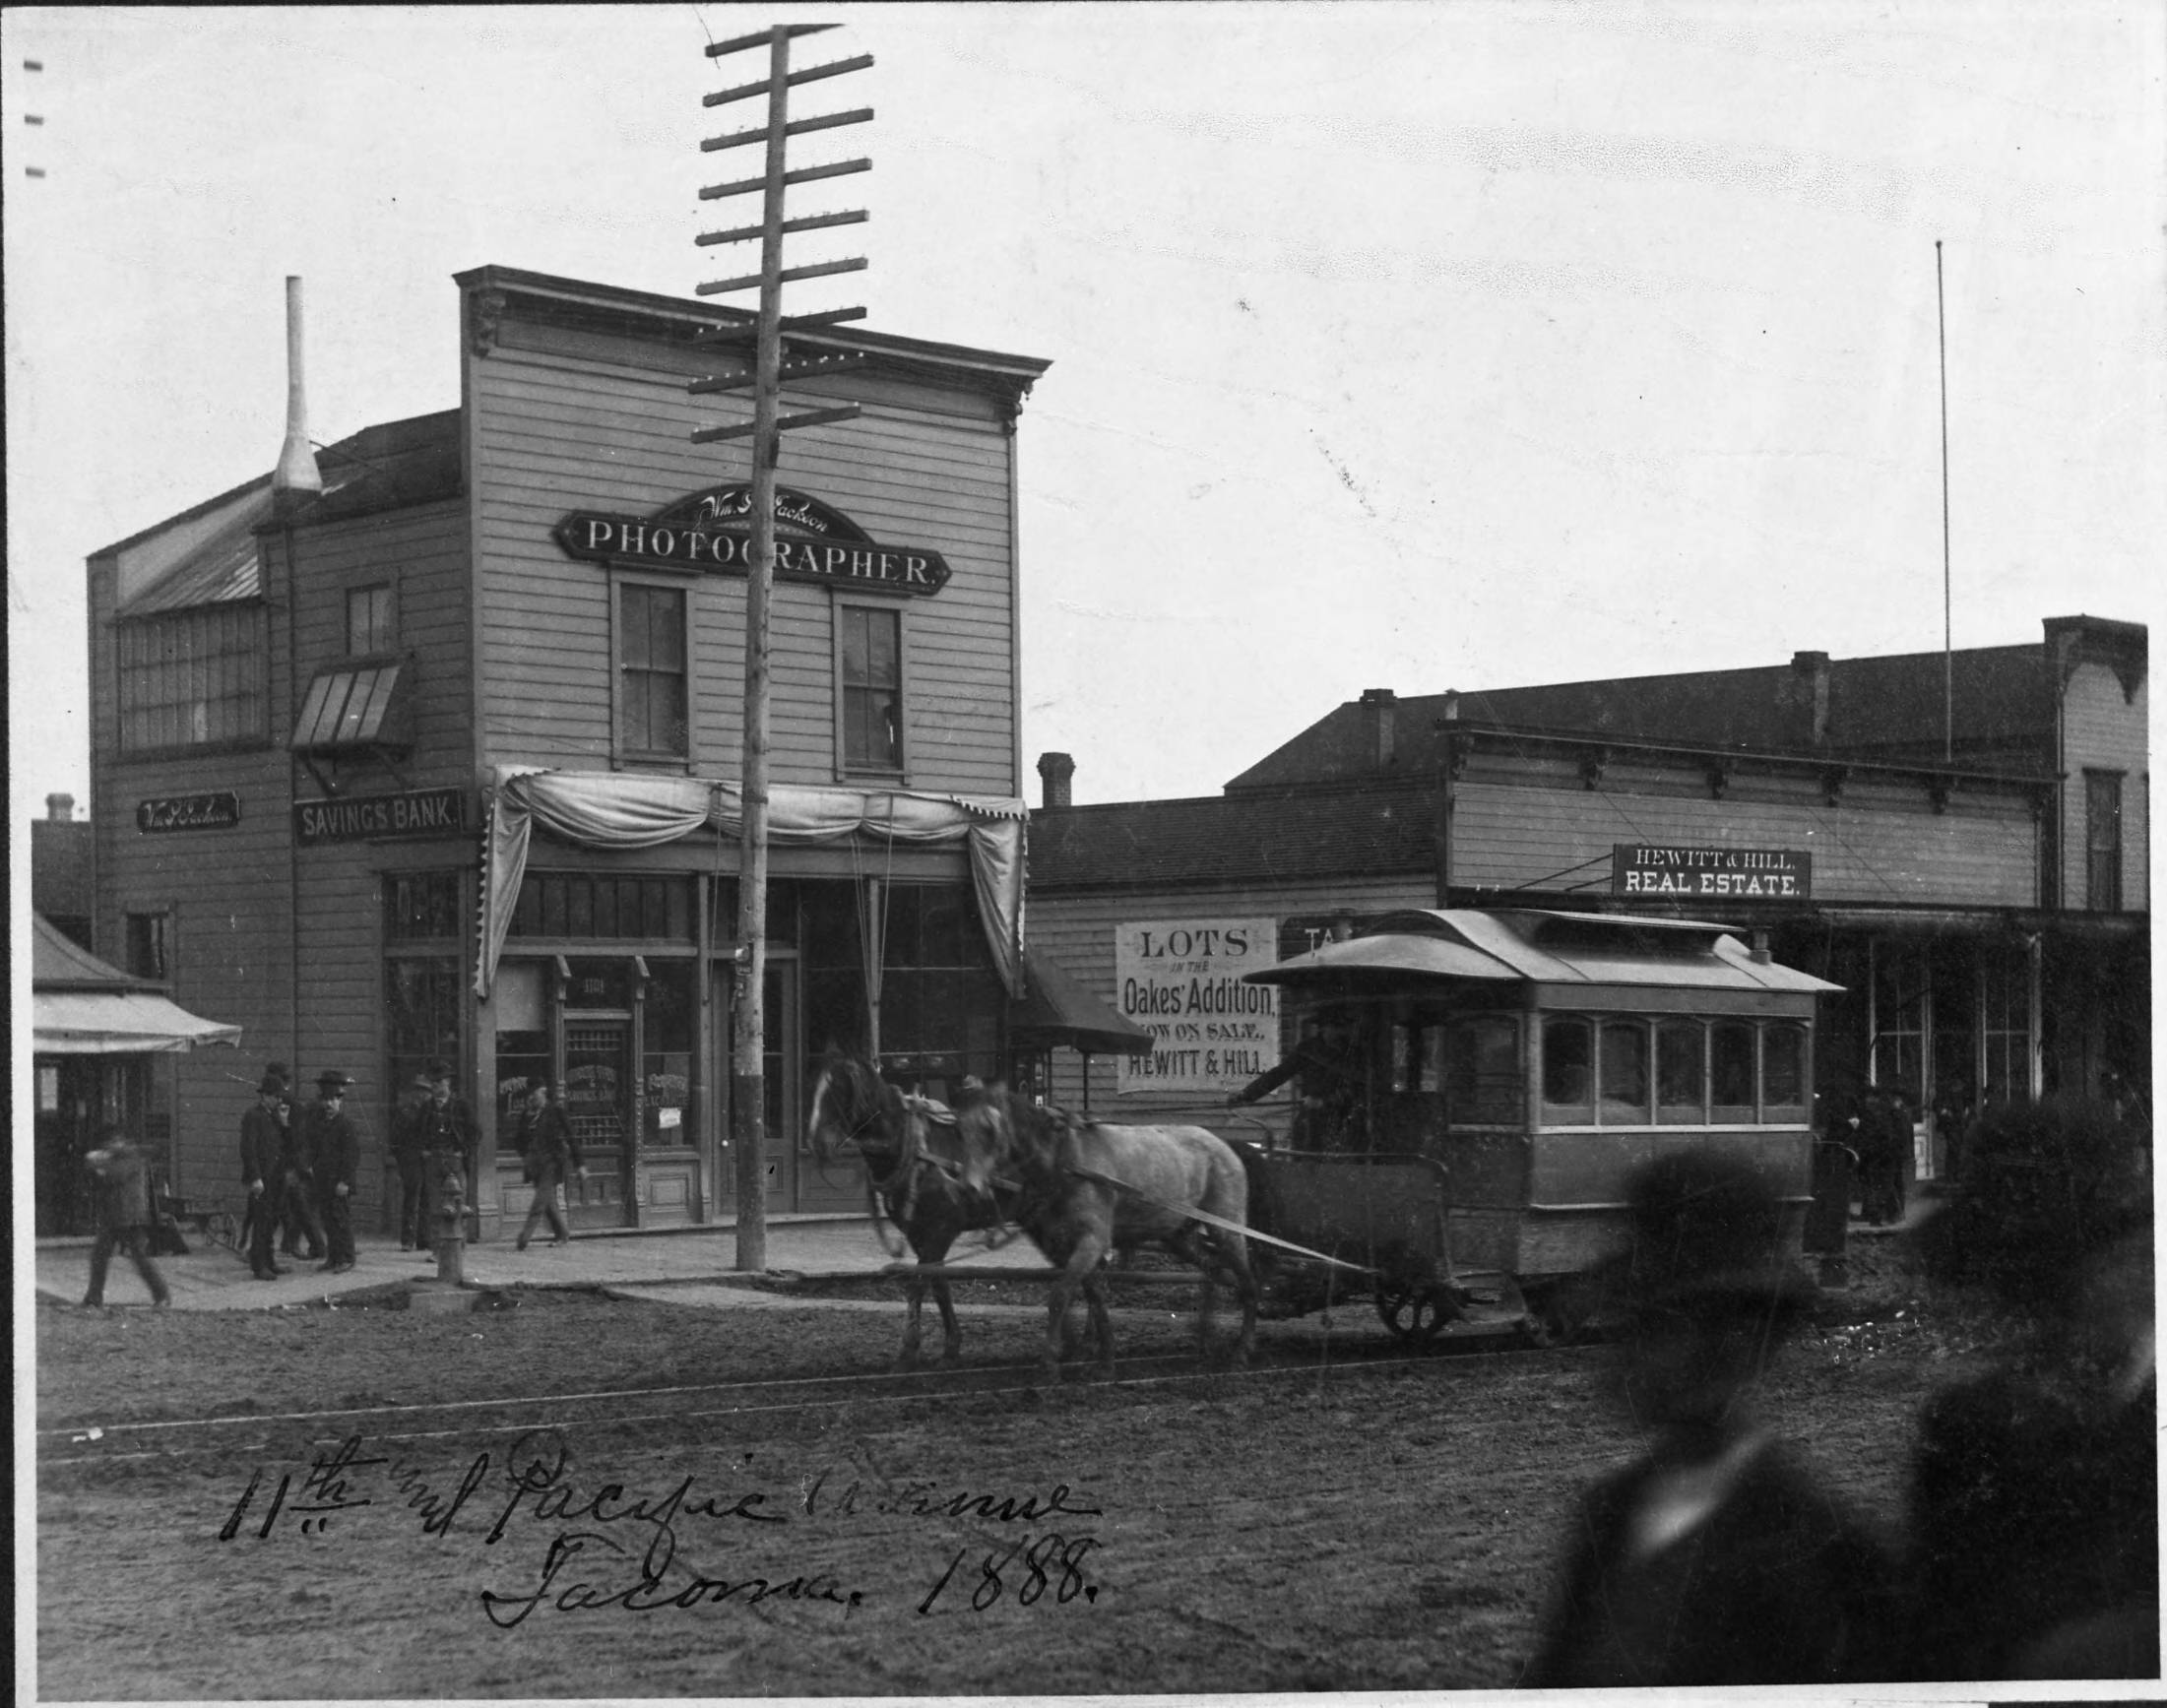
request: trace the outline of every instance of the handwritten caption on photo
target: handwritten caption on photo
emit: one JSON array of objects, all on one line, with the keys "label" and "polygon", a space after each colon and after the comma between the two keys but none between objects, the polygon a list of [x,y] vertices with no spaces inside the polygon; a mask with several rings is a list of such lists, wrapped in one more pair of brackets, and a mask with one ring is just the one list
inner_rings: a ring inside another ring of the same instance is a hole
[{"label": "handwritten caption on photo", "polygon": [[840,1478],[827,1469],[801,1481],[783,1498],[758,1487],[733,1493],[706,1491],[691,1473],[656,1492],[576,1478],[567,1444],[552,1431],[537,1431],[500,1455],[478,1451],[451,1484],[394,1455],[369,1451],[362,1436],[351,1436],[296,1471],[254,1471],[217,1534],[220,1543],[270,1543],[282,1537],[330,1538],[336,1521],[351,1527],[365,1509],[403,1504],[425,1538],[478,1537],[484,1548],[550,1529],[539,1565],[522,1586],[480,1589],[479,1609],[499,1628],[513,1629],[538,1613],[650,1612],[779,1600],[834,1604],[848,1615],[883,1593],[912,1595],[924,1580],[853,1585],[833,1571],[767,1567],[738,1576],[712,1575],[679,1562],[680,1526],[717,1522],[776,1547],[789,1527],[859,1520],[950,1521],[993,1528],[994,1535],[942,1552],[927,1568],[930,1581],[914,1609],[923,1617],[943,1610],[985,1613],[1010,1598],[1019,1607],[1096,1605],[1103,1587],[1085,1568],[1104,1544],[1095,1526],[1104,1509],[1063,1482],[1028,1490],[951,1490],[932,1483]]}]

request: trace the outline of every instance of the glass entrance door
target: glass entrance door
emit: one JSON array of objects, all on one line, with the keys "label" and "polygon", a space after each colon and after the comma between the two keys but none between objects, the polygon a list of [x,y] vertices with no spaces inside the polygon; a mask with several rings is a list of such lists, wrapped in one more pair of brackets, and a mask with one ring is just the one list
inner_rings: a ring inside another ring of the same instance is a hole
[{"label": "glass entrance door", "polygon": [[629,1225],[634,1201],[633,1174],[637,1153],[633,1075],[631,1071],[632,1027],[629,1015],[586,1015],[568,1012],[564,1016],[563,1105],[588,1171],[584,1182],[575,1176],[565,1186],[569,1219],[574,1227],[604,1228]]}]

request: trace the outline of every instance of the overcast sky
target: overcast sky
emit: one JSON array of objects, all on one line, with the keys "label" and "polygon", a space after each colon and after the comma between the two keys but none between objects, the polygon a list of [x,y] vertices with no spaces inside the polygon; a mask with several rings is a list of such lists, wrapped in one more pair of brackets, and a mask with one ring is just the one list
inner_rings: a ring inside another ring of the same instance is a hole
[{"label": "overcast sky", "polygon": [[306,279],[312,432],[319,441],[458,403],[455,272],[489,262],[680,296],[731,267],[691,239],[720,221],[695,190],[728,175],[696,141],[748,120],[701,109],[699,95],[761,70],[704,56],[705,42],[780,21],[841,19],[798,62],[872,52],[876,68],[806,93],[797,111],[873,104],[875,123],[794,146],[794,163],[869,152],[876,170],[792,208],[868,206],[870,226],[805,240],[792,260],[868,253],[869,274],[793,289],[797,309],[864,301],[878,330],[1052,359],[1020,422],[1025,753],[1070,751],[1079,802],[1206,793],[1335,705],[1374,685],[1412,693],[1939,648],[1943,644],[1943,493],[1935,240],[1944,248],[1954,644],[2036,642],[2041,617],[2078,611],[2150,621],[2167,535],[2161,4],[1968,4],[989,6],[12,10],[6,14],[9,184],[5,195],[12,804],[19,825],[56,789],[87,798],[84,556],[270,468],[283,434],[283,276]]}]

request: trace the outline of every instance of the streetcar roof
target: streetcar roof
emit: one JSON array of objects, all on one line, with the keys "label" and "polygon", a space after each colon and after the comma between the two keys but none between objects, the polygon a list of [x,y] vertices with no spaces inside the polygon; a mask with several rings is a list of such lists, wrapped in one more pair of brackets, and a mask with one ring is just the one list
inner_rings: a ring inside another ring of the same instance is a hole
[{"label": "streetcar roof", "polygon": [[1810,995],[1842,987],[1772,961],[1760,960],[1722,923],[1526,909],[1410,910],[1383,916],[1347,940],[1332,942],[1246,976],[1248,981],[1298,988],[1378,988],[1401,981],[1660,986]]}]

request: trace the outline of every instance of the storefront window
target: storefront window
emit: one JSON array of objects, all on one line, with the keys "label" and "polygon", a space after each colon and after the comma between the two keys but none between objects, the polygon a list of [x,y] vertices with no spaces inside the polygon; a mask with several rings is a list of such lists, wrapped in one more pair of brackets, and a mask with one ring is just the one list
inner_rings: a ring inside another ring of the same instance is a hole
[{"label": "storefront window", "polygon": [[1611,1022],[1600,1027],[1599,1119],[1606,1124],[1644,1124],[1649,1122],[1648,1028],[1639,1022]]},{"label": "storefront window", "polygon": [[1914,950],[1879,941],[1874,946],[1873,974],[1874,1013],[1873,1062],[1875,1084],[1916,1103],[1924,1096],[1924,1049],[1928,980],[1925,959]]},{"label": "storefront window", "polygon": [[690,962],[652,963],[644,996],[641,1068],[647,1143],[669,1148],[695,1144],[696,1118],[692,1104],[692,1067],[698,1010],[695,966]]},{"label": "storefront window", "polygon": [[1703,1023],[1696,1021],[1665,1021],[1656,1028],[1657,1119],[1662,1124],[1701,1124],[1707,1119],[1706,1084],[1707,1033]]},{"label": "storefront window", "polygon": [[385,961],[385,1019],[389,1060],[389,1084],[394,1098],[405,1095],[432,1057],[441,1057],[457,1066],[461,1056],[461,996],[460,962],[454,957],[396,957]]},{"label": "storefront window", "polygon": [[988,1078],[998,1073],[997,1048],[1004,993],[991,964],[966,885],[894,884],[886,891],[881,1050],[884,1064],[917,1081],[958,1081],[966,1072]]},{"label": "storefront window", "polygon": [[510,936],[554,939],[608,939],[688,943],[693,940],[692,894],[688,878],[531,871],[523,879],[509,931]]},{"label": "storefront window", "polygon": [[1576,1124],[1593,1120],[1592,1029],[1587,1020],[1554,1019],[1545,1022],[1543,1030],[1543,1120],[1550,1124]]},{"label": "storefront window", "polygon": [[2000,1101],[2027,1098],[2030,1090],[2029,965],[2023,950],[1997,948],[1983,954],[1981,969],[1985,1080],[1981,1090],[1985,1099]]}]

